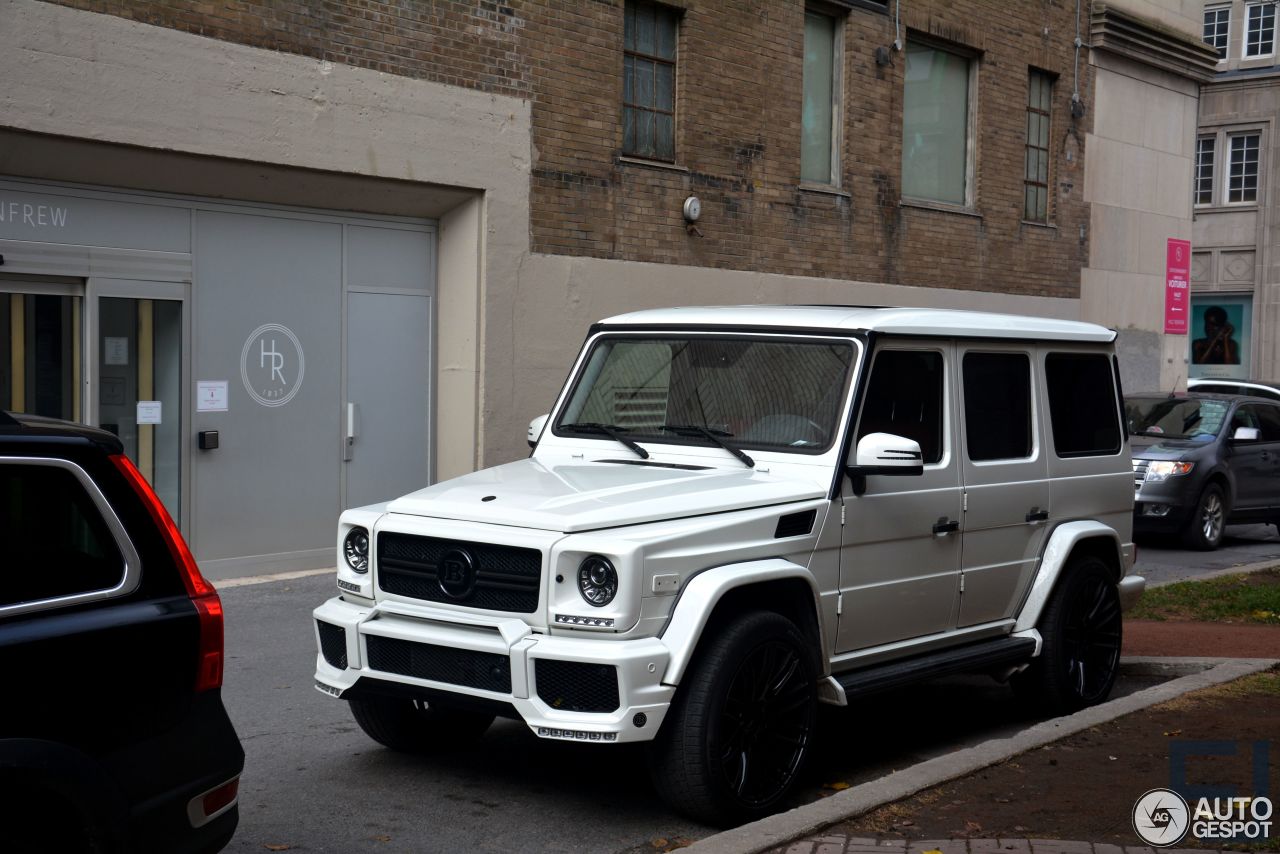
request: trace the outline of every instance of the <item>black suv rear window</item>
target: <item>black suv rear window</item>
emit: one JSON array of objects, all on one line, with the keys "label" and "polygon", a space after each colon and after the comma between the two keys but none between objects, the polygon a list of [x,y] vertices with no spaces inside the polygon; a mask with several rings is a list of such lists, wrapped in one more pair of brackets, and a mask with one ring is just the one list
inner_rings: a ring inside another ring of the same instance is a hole
[{"label": "black suv rear window", "polygon": [[1106,456],[1118,453],[1121,447],[1122,436],[1118,414],[1118,400],[1111,360],[1104,354],[1051,353],[1046,356],[1046,381],[1054,441],[1057,457]]},{"label": "black suv rear window", "polygon": [[120,584],[126,567],[113,535],[79,479],[70,470],[56,465],[9,463],[0,465],[0,543],[4,543],[5,557],[0,563],[0,607],[107,589]]}]

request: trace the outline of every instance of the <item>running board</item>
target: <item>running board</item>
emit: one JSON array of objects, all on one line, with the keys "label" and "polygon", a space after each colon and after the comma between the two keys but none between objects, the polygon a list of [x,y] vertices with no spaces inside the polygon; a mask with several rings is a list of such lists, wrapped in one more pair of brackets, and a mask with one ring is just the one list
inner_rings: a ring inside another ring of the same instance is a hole
[{"label": "running board", "polygon": [[1027,661],[1035,654],[1036,639],[1027,637],[1003,637],[848,672],[833,676],[848,697],[870,694],[903,686],[926,679],[959,673],[978,672]]}]

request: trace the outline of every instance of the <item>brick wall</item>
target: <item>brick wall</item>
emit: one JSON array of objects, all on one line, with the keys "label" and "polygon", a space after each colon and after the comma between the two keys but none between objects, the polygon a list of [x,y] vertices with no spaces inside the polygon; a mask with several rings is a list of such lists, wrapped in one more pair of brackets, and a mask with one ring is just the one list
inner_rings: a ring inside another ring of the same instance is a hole
[{"label": "brick wall", "polygon": [[[923,34],[977,54],[975,195],[972,211],[938,210],[901,204],[902,110],[905,56],[891,53],[891,64],[877,65],[875,52],[895,39],[892,16],[854,7],[843,16],[843,133],[839,194],[802,189],[799,182],[804,0],[673,0],[682,11],[678,45],[676,163],[666,166],[621,159],[623,0],[50,0],[67,5],[222,39],[533,100],[533,165],[530,234],[536,252],[1061,297],[1078,295],[1080,269],[1087,259],[1083,140],[1092,118],[1070,119],[1076,4],[1063,0],[1016,4],[1003,0],[908,0],[902,4],[904,40]],[[1050,227],[1021,222],[1028,65],[1057,74],[1052,110]],[[704,202],[696,234],[685,229],[680,204],[692,193]],[[1092,103],[1087,62],[1082,60],[1080,86],[1085,105]]]}]

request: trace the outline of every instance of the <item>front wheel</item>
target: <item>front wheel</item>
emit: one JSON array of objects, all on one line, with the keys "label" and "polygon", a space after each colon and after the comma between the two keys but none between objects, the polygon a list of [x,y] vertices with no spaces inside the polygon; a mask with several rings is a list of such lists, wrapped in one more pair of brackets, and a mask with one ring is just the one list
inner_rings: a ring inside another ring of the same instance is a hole
[{"label": "front wheel", "polygon": [[1118,673],[1122,634],[1122,613],[1113,570],[1097,557],[1086,557],[1073,561],[1067,566],[1044,611],[1038,626],[1043,642],[1041,654],[1015,681],[1015,689],[1049,714],[1066,714],[1102,702],[1110,693]]},{"label": "front wheel", "polygon": [[774,612],[750,612],[708,638],[687,673],[659,736],[650,749],[650,770],[657,791],[672,808],[696,820],[726,827],[774,812],[790,794],[811,751],[815,730],[818,674],[815,653],[795,624]]},{"label": "front wheel", "polygon": [[1215,550],[1219,545],[1223,536],[1227,513],[1227,507],[1222,488],[1217,483],[1210,483],[1203,489],[1193,514],[1184,533],[1184,541],[1190,547],[1199,550]]},{"label": "front wheel", "polygon": [[480,738],[493,721],[494,715],[428,704],[424,701],[400,697],[374,695],[350,700],[351,711],[357,723],[370,738],[393,750],[419,753],[445,749],[469,743]]}]

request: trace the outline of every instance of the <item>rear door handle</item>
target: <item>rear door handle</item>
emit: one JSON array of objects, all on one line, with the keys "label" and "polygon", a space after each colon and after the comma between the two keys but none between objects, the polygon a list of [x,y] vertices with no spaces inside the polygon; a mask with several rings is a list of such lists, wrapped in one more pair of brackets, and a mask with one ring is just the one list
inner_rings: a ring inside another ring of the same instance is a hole
[{"label": "rear door handle", "polygon": [[1025,520],[1028,523],[1038,522],[1047,520],[1049,516],[1049,511],[1033,507],[1026,515]]},{"label": "rear door handle", "polygon": [[958,531],[959,527],[959,521],[949,520],[945,517],[941,517],[932,527],[932,532],[936,535],[945,534]]}]

